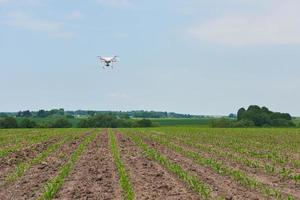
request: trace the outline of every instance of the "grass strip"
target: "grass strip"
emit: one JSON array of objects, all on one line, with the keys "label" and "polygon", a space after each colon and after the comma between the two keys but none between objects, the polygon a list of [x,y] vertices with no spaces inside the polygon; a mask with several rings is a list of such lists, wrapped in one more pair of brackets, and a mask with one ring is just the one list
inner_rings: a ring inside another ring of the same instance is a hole
[{"label": "grass strip", "polygon": [[[210,168],[217,173],[223,175],[231,177],[239,183],[244,186],[250,189],[255,189],[259,191],[268,197],[273,197],[277,199],[284,199],[283,194],[282,196],[281,192],[274,188],[272,188],[256,180],[249,177],[241,171],[230,168],[217,161],[212,158],[206,158],[202,157],[199,153],[186,150],[182,148],[182,147],[169,142],[168,140],[153,136],[148,136],[147,138],[151,140],[159,143],[191,159],[198,164],[206,166]],[[295,199],[291,195],[287,198],[290,199]]]},{"label": "grass strip", "polygon": [[176,175],[183,181],[193,190],[199,194],[203,198],[207,199],[211,198],[211,190],[206,184],[202,182],[196,177],[189,174],[183,168],[178,165],[172,162],[164,156],[159,153],[154,149],[148,146],[144,143],[140,137],[135,134],[128,133],[129,137],[134,141],[136,145],[140,147],[148,158],[155,160],[163,166],[169,171],[175,174]]},{"label": "grass strip", "polygon": [[97,134],[97,132],[96,131],[91,134],[85,137],[84,139],[73,153],[70,158],[68,162],[60,168],[58,175],[48,182],[45,187],[45,191],[39,199],[42,200],[51,200],[59,190],[64,183],[65,179],[69,174],[74,167],[74,166],[78,159],[86,149],[89,144],[96,138]]},{"label": "grass strip", "polygon": [[109,139],[116,167],[118,171],[120,179],[119,177],[119,179],[123,194],[124,198],[125,199],[129,200],[133,200],[134,198],[134,194],[133,187],[129,179],[129,177],[127,173],[123,163],[121,159],[120,154],[115,136],[110,128],[109,133]]}]

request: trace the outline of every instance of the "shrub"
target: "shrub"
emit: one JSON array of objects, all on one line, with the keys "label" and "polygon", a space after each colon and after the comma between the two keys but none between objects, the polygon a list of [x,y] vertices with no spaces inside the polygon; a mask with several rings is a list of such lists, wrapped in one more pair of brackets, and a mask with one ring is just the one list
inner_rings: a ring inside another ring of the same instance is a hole
[{"label": "shrub", "polygon": [[4,118],[0,119],[0,128],[18,128],[17,121],[14,117],[2,117]]},{"label": "shrub", "polygon": [[78,127],[83,128],[92,128],[90,127],[98,128],[96,127],[103,128],[115,128],[120,127],[124,128],[135,127],[149,127],[153,126],[152,121],[147,119],[143,119],[135,122],[133,120],[127,119],[118,119],[116,116],[112,115],[93,115],[95,116],[91,116],[85,119],[81,119],[77,125]]},{"label": "shrub", "polygon": [[233,124],[232,120],[225,118],[221,118],[219,119],[215,119],[211,120],[210,125],[211,127],[220,128],[228,128],[233,126]]},{"label": "shrub", "polygon": [[147,119],[144,119],[137,121],[136,124],[137,127],[152,127],[153,125],[151,120]]},{"label": "shrub", "polygon": [[291,121],[286,119],[280,118],[282,119],[275,119],[271,121],[271,125],[277,127],[291,127],[296,125]]},{"label": "shrub", "polygon": [[92,127],[97,128],[95,127],[104,128],[108,128],[127,127],[132,127],[132,123],[130,120],[124,119],[118,119],[116,116],[112,115],[93,115],[95,116],[91,116],[85,119],[80,120],[77,126],[81,128],[85,128]]},{"label": "shrub", "polygon": [[254,127],[255,125],[253,121],[251,120],[242,120],[238,121],[235,121],[233,124],[234,127]]},{"label": "shrub", "polygon": [[52,127],[50,128],[68,128],[72,127],[72,125],[69,121],[68,119],[64,118],[60,118],[58,119],[57,119],[53,122],[52,123],[50,126]]},{"label": "shrub", "polygon": [[22,119],[19,124],[19,127],[22,128],[33,128],[37,127],[37,126],[36,122],[30,119],[26,118],[24,119]]}]

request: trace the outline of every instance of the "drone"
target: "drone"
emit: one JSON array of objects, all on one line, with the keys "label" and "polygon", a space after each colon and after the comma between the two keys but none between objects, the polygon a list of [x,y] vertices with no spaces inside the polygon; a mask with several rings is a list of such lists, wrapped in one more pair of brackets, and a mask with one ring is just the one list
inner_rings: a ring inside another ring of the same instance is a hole
[{"label": "drone", "polygon": [[113,63],[117,62],[118,60],[117,61],[118,56],[105,57],[103,56],[98,56],[98,57],[103,64],[104,64],[103,69],[106,67],[110,67],[113,68]]}]

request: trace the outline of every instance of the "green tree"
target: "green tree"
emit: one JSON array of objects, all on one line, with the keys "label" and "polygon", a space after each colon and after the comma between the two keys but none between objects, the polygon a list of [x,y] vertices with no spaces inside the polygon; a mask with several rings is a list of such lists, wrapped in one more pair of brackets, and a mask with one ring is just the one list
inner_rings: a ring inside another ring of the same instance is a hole
[{"label": "green tree", "polygon": [[96,127],[108,128],[127,127],[132,127],[133,125],[132,120],[128,119],[120,119],[115,116],[116,115],[106,114],[96,114],[98,115],[90,116],[85,119],[81,119],[77,125],[77,126],[81,128]]},{"label": "green tree", "polygon": [[151,127],[152,125],[152,121],[148,119],[143,119],[136,122],[136,123],[138,127]]},{"label": "green tree", "polygon": [[72,127],[72,125],[69,121],[68,119],[64,118],[58,118],[60,119],[56,119],[51,125],[51,128],[68,128]]},{"label": "green tree", "polygon": [[237,116],[235,114],[231,113],[227,116],[230,118],[236,118]]},{"label": "green tree", "polygon": [[19,127],[22,128],[33,128],[37,127],[37,126],[36,122],[30,119],[26,118],[24,119],[22,119],[19,124]]},{"label": "green tree", "polygon": [[17,117],[31,117],[32,115],[32,113],[28,110],[24,111],[19,111],[17,115]]},{"label": "green tree", "polygon": [[[244,108],[239,109],[238,114],[238,121],[244,120],[251,121],[253,122],[255,126],[263,127],[274,126],[278,127],[280,126],[285,127],[290,126],[294,126],[294,123],[292,122],[292,118],[290,114],[286,113],[273,112],[268,109],[269,108],[264,107],[260,107],[256,105],[250,105],[246,111]],[[248,124],[243,122],[243,125]]]},{"label": "green tree", "polygon": [[78,122],[77,127],[82,128],[88,128],[93,127],[89,122],[89,120],[87,119],[82,119]]},{"label": "green tree", "polygon": [[14,117],[5,117],[1,119],[0,120],[0,128],[18,128],[17,121]]},{"label": "green tree", "polygon": [[39,117],[43,118],[48,116],[47,111],[43,110],[39,110],[37,113],[37,117]]},{"label": "green tree", "polygon": [[237,119],[240,120],[241,120],[243,115],[246,111],[245,108],[240,108],[237,113]]}]

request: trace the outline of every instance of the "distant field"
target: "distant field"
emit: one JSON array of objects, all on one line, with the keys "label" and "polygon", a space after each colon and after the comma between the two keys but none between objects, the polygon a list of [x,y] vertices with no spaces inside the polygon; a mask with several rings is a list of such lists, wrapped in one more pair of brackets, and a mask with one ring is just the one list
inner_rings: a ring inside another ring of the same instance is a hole
[{"label": "distant field", "polygon": [[[154,124],[156,126],[208,126],[209,122],[212,119],[210,118],[150,118],[150,119]],[[41,125],[46,124],[44,125],[50,124],[56,120],[58,118],[52,117],[54,118],[48,117],[50,118],[30,118],[38,124]],[[78,122],[83,118],[68,118],[69,122],[71,122],[73,127],[77,127]],[[19,117],[18,116],[17,120],[20,121],[25,118]],[[139,120],[143,118],[141,118],[133,118],[133,120]]]},{"label": "distant field", "polygon": [[151,118],[153,119],[149,119],[155,124],[153,125],[164,126],[208,126],[209,122],[212,119],[210,118]]},{"label": "distant field", "polygon": [[300,117],[298,117],[293,120],[296,125],[300,125]]},{"label": "distant field", "polygon": [[124,129],[0,129],[0,199],[144,199],[216,199],[300,199],[300,129],[262,128],[240,129],[219,129],[200,127],[183,126],[175,127],[136,128]]},{"label": "distant field", "polygon": [[[30,119],[36,122],[37,124],[41,125],[45,125],[45,126],[50,124],[59,118],[60,117],[48,117],[44,118],[36,117],[31,117],[28,119]],[[80,118],[68,118],[68,121],[73,125],[71,126],[76,127],[77,124],[80,120]],[[19,122],[24,119],[26,118],[23,117],[18,117],[16,118],[18,122]]]}]

